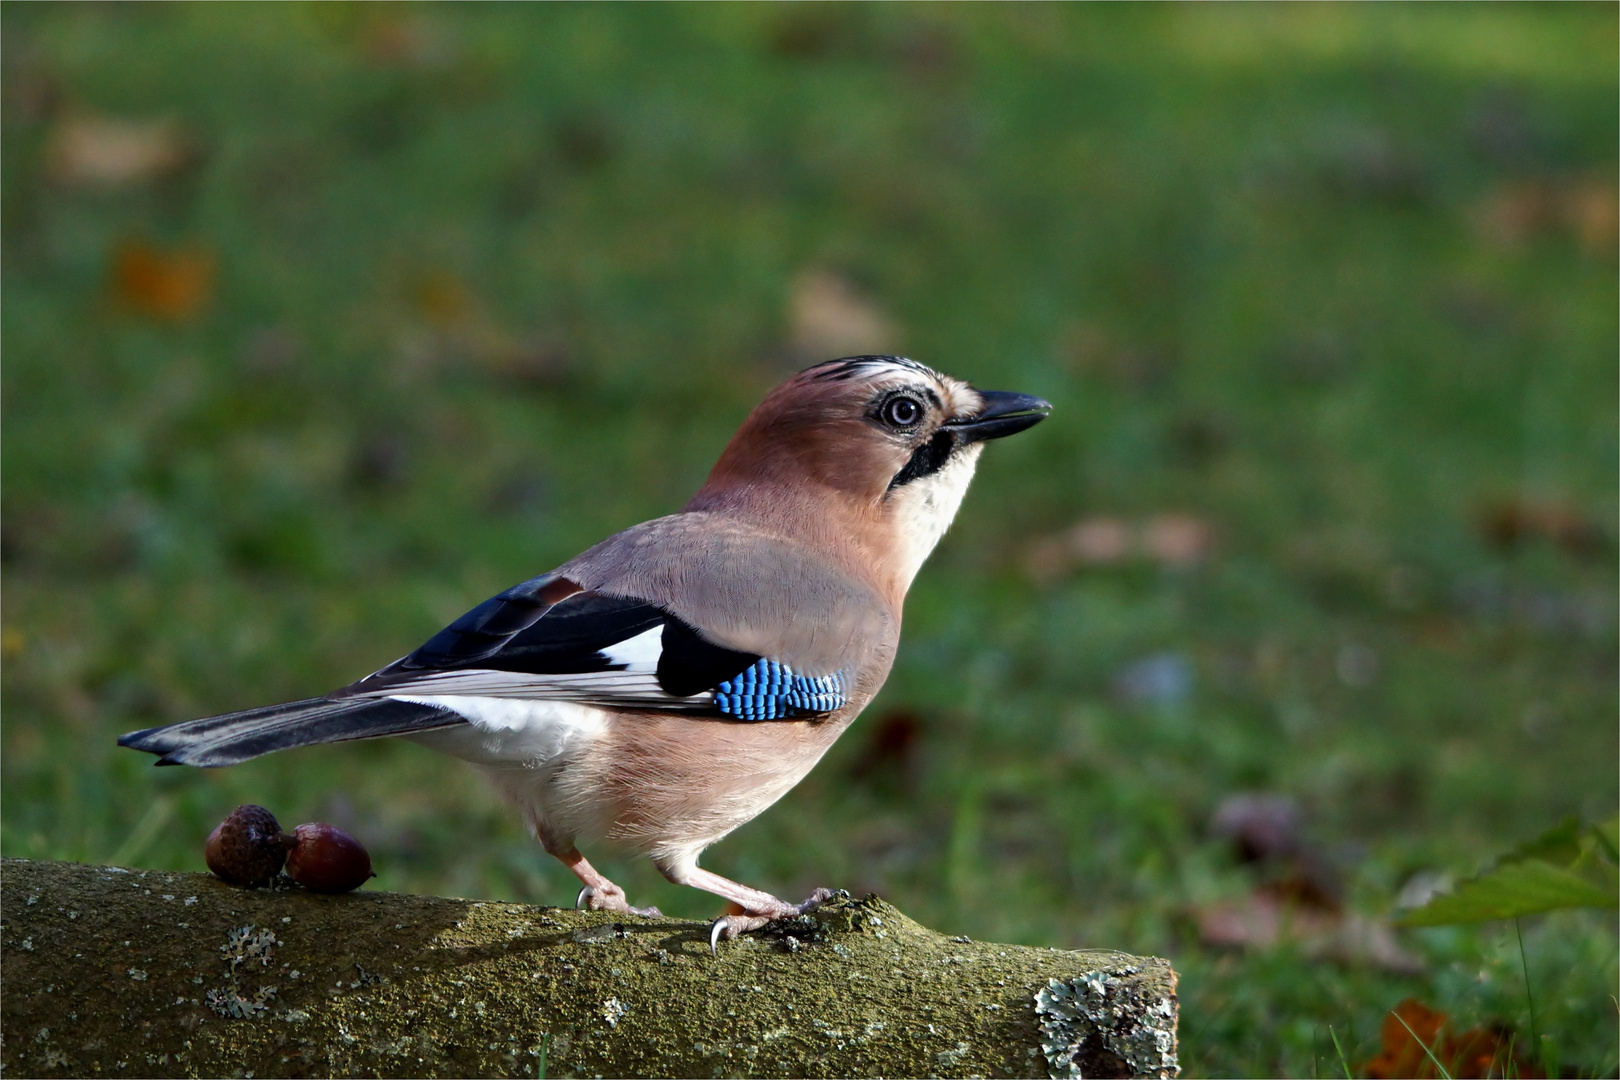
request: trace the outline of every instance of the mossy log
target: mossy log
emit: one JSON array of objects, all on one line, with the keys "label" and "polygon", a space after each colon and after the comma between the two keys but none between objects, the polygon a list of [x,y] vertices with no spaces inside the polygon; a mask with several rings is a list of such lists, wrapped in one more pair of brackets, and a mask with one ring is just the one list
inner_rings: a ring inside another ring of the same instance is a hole
[{"label": "mossy log", "polygon": [[203,875],[8,859],[0,863],[0,1001],[4,1073],[13,1076],[1173,1076],[1176,1072],[1176,979],[1167,962],[1104,951],[1069,951],[979,943],[929,932],[878,898],[839,900],[795,921],[709,949],[708,926],[695,922],[367,891],[328,897],[290,886],[244,891]]}]

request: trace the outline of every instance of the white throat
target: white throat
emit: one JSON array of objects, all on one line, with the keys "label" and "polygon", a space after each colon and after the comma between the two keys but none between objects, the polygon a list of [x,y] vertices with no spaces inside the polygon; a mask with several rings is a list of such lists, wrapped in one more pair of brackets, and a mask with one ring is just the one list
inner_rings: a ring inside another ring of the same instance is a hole
[{"label": "white throat", "polygon": [[981,443],[959,449],[939,471],[896,488],[888,497],[897,527],[898,561],[902,586],[908,588],[920,568],[950,526],[959,509],[974,474],[978,457],[983,448]]}]

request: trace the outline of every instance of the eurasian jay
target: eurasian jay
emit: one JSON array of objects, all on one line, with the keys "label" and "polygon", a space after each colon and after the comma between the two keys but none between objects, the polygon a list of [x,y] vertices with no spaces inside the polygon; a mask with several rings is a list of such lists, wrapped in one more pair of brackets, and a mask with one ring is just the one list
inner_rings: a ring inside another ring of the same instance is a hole
[{"label": "eurasian jay", "polygon": [[343,688],[316,698],[132,732],[118,744],[159,755],[158,765],[226,766],[294,746],[398,735],[473,763],[522,811],[544,849],[567,865],[584,885],[575,905],[644,915],[576,849],[577,838],[604,839],[648,856],[670,881],[709,891],[731,902],[711,933],[711,944],[815,906],[826,891],[796,906],[698,867],[699,853],[769,807],[803,778],[881,688],[895,658],[906,589],[957,513],[985,441],[1024,431],[1048,415],[1049,403],[1023,394],[979,390],[904,357],[858,356],[811,366],[772,391],[735,433],[701,490],[681,512],[623,530],[548,573],[514,586],[470,610],[411,654]]}]

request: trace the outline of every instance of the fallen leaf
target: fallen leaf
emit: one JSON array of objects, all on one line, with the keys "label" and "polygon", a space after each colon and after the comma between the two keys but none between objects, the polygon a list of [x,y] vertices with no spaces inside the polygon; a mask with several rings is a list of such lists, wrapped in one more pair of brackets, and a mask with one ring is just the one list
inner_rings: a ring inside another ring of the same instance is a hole
[{"label": "fallen leaf", "polygon": [[1613,183],[1599,178],[1581,177],[1557,181],[1542,179],[1516,181],[1499,186],[1476,203],[1472,215],[1475,230],[1482,240],[1498,246],[1515,247],[1546,234],[1563,231],[1589,252],[1600,255],[1612,252],[1620,238],[1620,209]]},{"label": "fallen leaf", "polygon": [[1200,940],[1208,946],[1265,950],[1275,947],[1284,941],[1297,941],[1304,938],[1318,938],[1332,930],[1333,918],[1328,914],[1308,909],[1292,910],[1276,897],[1260,890],[1239,900],[1202,906],[1194,912]]},{"label": "fallen leaf", "polygon": [[1529,181],[1500,186],[1486,195],[1474,208],[1472,215],[1474,228],[1481,239],[1496,246],[1509,247],[1520,245],[1549,229],[1556,220],[1556,198],[1550,187],[1543,182]]},{"label": "fallen leaf", "polygon": [[1620,240],[1620,207],[1613,184],[1600,180],[1591,180],[1575,185],[1565,193],[1563,204],[1564,216],[1579,243],[1590,253],[1601,254],[1612,252]]},{"label": "fallen leaf", "polygon": [[179,125],[171,120],[120,120],[81,114],[65,117],[52,132],[45,154],[47,176],[65,186],[119,187],[140,183],[178,170],[190,160],[194,149]]},{"label": "fallen leaf", "polygon": [[1084,564],[1097,565],[1121,561],[1131,554],[1134,544],[1133,530],[1129,524],[1117,518],[1099,517],[1081,520],[1066,534],[1066,549],[1076,560]]},{"label": "fallen leaf", "polygon": [[1187,569],[1207,559],[1214,547],[1214,530],[1204,519],[1185,513],[1160,514],[1138,524],[1107,515],[1084,518],[1063,532],[1043,537],[1030,546],[1025,558],[1025,571],[1036,581],[1050,581],[1078,568],[1106,566],[1144,559],[1172,569]]},{"label": "fallen leaf", "polygon": [[392,328],[404,370],[426,370],[465,365],[503,381],[530,386],[549,386],[565,380],[573,366],[573,356],[564,337],[554,334],[519,335],[503,324],[483,301],[463,280],[446,270],[431,270],[413,275],[405,290],[411,317],[398,320]]},{"label": "fallen leaf", "polygon": [[1575,557],[1590,557],[1600,554],[1606,546],[1603,531],[1580,507],[1562,500],[1510,498],[1488,505],[1478,514],[1477,527],[1481,537],[1494,547],[1505,550],[1520,547],[1538,540],[1550,542]]},{"label": "fallen leaf", "polygon": [[898,348],[900,333],[894,321],[873,301],[842,276],[823,269],[810,269],[800,274],[793,284],[788,301],[789,345],[794,351],[810,358],[828,359],[848,355],[885,354]]},{"label": "fallen leaf", "polygon": [[1370,1079],[1433,1077],[1437,1075],[1424,1047],[1438,1051],[1440,1034],[1447,1016],[1414,999],[1405,999],[1385,1016],[1381,1026],[1381,1053],[1363,1065],[1362,1070]]},{"label": "fallen leaf", "polygon": [[1240,861],[1253,862],[1291,858],[1303,850],[1302,826],[1303,812],[1297,800],[1287,795],[1248,792],[1229,795],[1221,800],[1212,818],[1211,829],[1214,834],[1232,841]]},{"label": "fallen leaf", "polygon": [[1023,568],[1027,576],[1035,582],[1044,584],[1059,579],[1074,568],[1075,561],[1071,555],[1064,536],[1045,536],[1030,545],[1023,558]]},{"label": "fallen leaf", "polygon": [[1345,910],[1341,884],[1329,861],[1305,835],[1303,810],[1297,801],[1286,795],[1249,792],[1227,796],[1215,810],[1210,831],[1232,843],[1236,856],[1268,878],[1243,898],[1194,909],[1193,916],[1201,939],[1208,945],[1263,950],[1290,943],[1310,957],[1350,964],[1369,964],[1401,974],[1421,971],[1420,961],[1399,945],[1390,922]]},{"label": "fallen leaf", "polygon": [[424,275],[415,285],[414,298],[418,312],[429,325],[442,330],[465,324],[473,313],[474,304],[465,286],[454,276],[445,272],[435,272]]},{"label": "fallen leaf", "polygon": [[860,8],[833,6],[783,6],[775,10],[780,13],[769,31],[767,40],[769,51],[778,57],[796,60],[814,60],[854,48],[865,37],[861,23],[863,13]]},{"label": "fallen leaf", "polygon": [[1541,1079],[1546,1074],[1515,1051],[1515,1033],[1505,1025],[1495,1024],[1472,1028],[1455,1035],[1447,1034],[1448,1016],[1413,998],[1404,1000],[1386,1015],[1381,1026],[1381,1053],[1361,1066],[1364,1075],[1372,1080],[1394,1080],[1398,1078],[1434,1078],[1441,1075],[1435,1060],[1444,1066],[1446,1074],[1459,1080],[1481,1080],[1488,1077],[1513,1076]]},{"label": "fallen leaf", "polygon": [[544,334],[517,340],[502,338],[494,342],[479,356],[484,368],[491,374],[518,384],[541,387],[558,385],[567,378],[574,364],[574,356],[565,339],[560,336]]},{"label": "fallen leaf", "polygon": [[1513,1029],[1501,1024],[1492,1024],[1470,1029],[1444,1040],[1441,1053],[1435,1056],[1447,1064],[1447,1070],[1453,1078],[1473,1080],[1495,1077],[1512,1076],[1528,1080],[1546,1077],[1545,1071],[1515,1051],[1517,1040]]},{"label": "fallen leaf", "polygon": [[1147,522],[1141,535],[1146,552],[1156,561],[1169,567],[1187,567],[1202,561],[1209,553],[1213,540],[1212,531],[1207,522],[1188,514],[1170,514],[1154,517]]},{"label": "fallen leaf", "polygon": [[140,240],[129,240],[118,244],[112,262],[112,289],[115,300],[121,305],[141,315],[164,322],[180,323],[192,321],[202,313],[211,298],[215,271],[215,257],[211,251],[197,247],[162,249]]},{"label": "fallen leaf", "polygon": [[1399,944],[1387,920],[1326,908],[1289,897],[1280,885],[1259,888],[1240,900],[1198,907],[1192,914],[1200,940],[1208,946],[1264,951],[1286,944],[1296,947],[1307,957],[1347,964],[1366,964],[1398,974],[1417,974],[1423,970],[1422,962]]}]

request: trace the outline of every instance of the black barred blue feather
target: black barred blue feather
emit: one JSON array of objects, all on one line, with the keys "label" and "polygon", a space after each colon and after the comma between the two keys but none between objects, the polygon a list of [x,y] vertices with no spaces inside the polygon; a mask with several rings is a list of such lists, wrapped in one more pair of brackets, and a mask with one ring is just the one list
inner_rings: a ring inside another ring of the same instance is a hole
[{"label": "black barred blue feather", "polygon": [[739,674],[718,684],[714,691],[714,703],[721,713],[748,721],[777,719],[799,715],[831,712],[841,708],[847,699],[842,674],[814,678],[797,674],[787,665],[761,658]]}]

